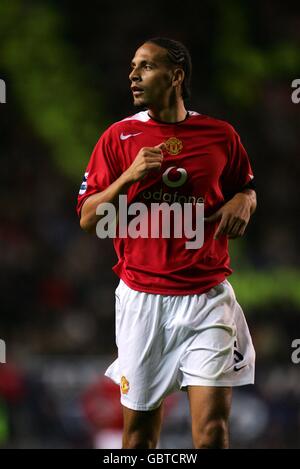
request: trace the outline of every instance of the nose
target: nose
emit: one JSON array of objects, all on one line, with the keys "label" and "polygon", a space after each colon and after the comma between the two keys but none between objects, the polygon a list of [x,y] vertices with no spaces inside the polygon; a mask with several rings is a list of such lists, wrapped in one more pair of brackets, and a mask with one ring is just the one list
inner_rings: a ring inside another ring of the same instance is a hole
[{"label": "nose", "polygon": [[140,77],[136,68],[133,68],[129,75],[129,79],[130,81],[135,82],[140,81]]}]

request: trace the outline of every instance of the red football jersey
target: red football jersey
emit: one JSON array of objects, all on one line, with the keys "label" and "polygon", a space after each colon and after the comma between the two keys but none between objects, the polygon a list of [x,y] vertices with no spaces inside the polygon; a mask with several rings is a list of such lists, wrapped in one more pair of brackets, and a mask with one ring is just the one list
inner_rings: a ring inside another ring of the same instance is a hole
[{"label": "red football jersey", "polygon": [[[164,159],[160,171],[152,171],[143,179],[130,187],[127,194],[129,204],[133,202],[156,203],[204,203],[205,216],[211,215],[230,197],[241,190],[253,177],[252,171],[247,154],[236,131],[226,122],[190,111],[184,121],[173,124],[160,122],[150,118],[147,111],[142,111],[111,126],[103,133],[93,152],[80,189],[77,208],[79,216],[84,202],[90,195],[104,190],[129,167],[142,147],[152,147],[165,141]],[[180,295],[203,293],[224,280],[232,271],[229,266],[228,243],[226,235],[214,241],[213,236],[219,222],[204,225],[204,245],[198,249],[186,249],[186,237],[154,238],[114,238],[114,245],[119,260],[112,270],[132,289],[155,294]]]}]

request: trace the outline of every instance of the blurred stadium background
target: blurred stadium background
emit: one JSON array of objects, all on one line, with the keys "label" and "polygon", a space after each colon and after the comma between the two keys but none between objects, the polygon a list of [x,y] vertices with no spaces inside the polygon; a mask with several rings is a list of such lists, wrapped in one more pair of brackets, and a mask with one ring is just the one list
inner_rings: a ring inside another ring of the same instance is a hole
[{"label": "blurred stadium background", "polygon": [[[90,1],[83,4],[64,0],[40,1],[0,0],[0,76],[7,84],[7,104],[0,104],[1,195],[0,242],[1,289],[0,306],[0,338],[6,341],[7,364],[0,364],[0,448],[72,448],[111,447],[119,444],[121,421],[117,387],[104,380],[102,374],[116,352],[114,341],[114,290],[118,280],[111,271],[115,258],[111,242],[98,240],[81,232],[75,212],[76,197],[87,161],[100,134],[111,123],[133,113],[127,78],[130,60],[137,46],[153,35],[169,36],[184,42],[190,48],[194,66],[191,109],[229,121],[236,127],[251,157],[256,176],[259,206],[244,239],[231,243],[232,262],[235,272],[231,279],[250,325],[257,353],[257,385],[236,390],[232,415],[232,448],[300,448],[300,366],[291,362],[292,340],[300,337],[299,164],[299,128],[300,106],[291,102],[291,81],[300,77],[300,12],[295,10],[296,3],[250,0],[163,2],[156,0],[143,4]],[[191,448],[186,394],[180,393],[168,399],[160,446],[168,448]]]}]

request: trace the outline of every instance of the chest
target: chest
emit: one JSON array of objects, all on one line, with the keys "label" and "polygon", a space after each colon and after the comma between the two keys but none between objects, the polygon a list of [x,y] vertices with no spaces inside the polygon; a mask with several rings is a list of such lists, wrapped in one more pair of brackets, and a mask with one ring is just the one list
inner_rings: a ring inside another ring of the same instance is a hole
[{"label": "chest", "polygon": [[211,135],[207,132],[189,132],[189,134],[178,132],[171,132],[167,129],[160,130],[149,135],[142,133],[134,138],[128,139],[122,149],[123,153],[124,170],[126,170],[133,162],[141,148],[146,147],[152,147],[164,142],[166,147],[163,153],[164,157],[160,172],[150,171],[148,174],[139,184],[140,189],[150,185],[160,185],[167,186],[170,190],[187,189],[191,192],[198,191],[200,186],[205,190],[213,186],[217,185],[227,163],[227,151],[226,142],[221,138]]}]

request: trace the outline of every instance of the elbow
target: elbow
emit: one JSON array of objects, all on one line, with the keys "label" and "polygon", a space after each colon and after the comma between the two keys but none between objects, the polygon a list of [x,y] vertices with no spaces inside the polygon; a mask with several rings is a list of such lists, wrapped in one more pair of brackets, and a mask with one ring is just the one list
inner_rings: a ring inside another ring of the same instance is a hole
[{"label": "elbow", "polygon": [[81,216],[80,221],[80,227],[83,231],[87,231],[87,228],[86,223],[84,217]]},{"label": "elbow", "polygon": [[80,221],[80,225],[81,229],[87,233],[92,233],[94,230],[94,226],[92,226],[88,219],[84,216],[81,216]]},{"label": "elbow", "polygon": [[91,233],[94,232],[96,223],[94,218],[91,213],[88,209],[87,204],[89,197],[83,204],[81,209],[80,216],[80,228],[87,233]]}]

